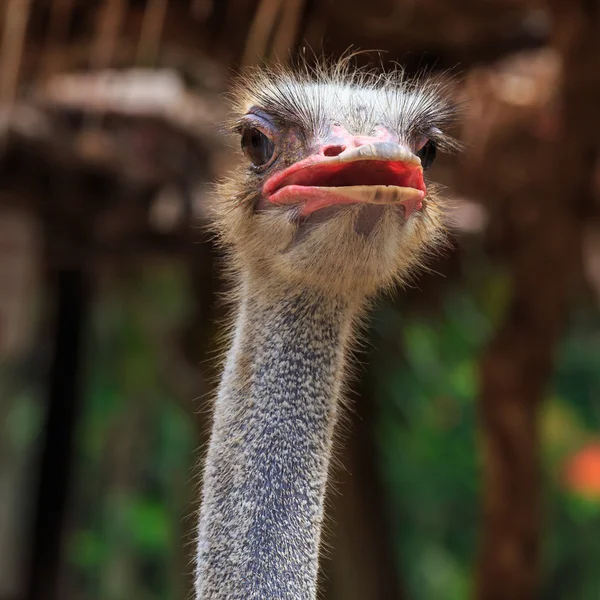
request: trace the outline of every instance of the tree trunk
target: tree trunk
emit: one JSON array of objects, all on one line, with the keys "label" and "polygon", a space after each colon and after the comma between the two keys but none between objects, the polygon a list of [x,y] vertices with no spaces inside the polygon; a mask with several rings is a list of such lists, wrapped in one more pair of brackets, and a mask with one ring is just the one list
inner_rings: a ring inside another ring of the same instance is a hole
[{"label": "tree trunk", "polygon": [[365,392],[352,397],[351,423],[339,442],[339,464],[332,474],[332,482],[329,495],[326,526],[327,537],[325,544],[326,551],[321,566],[321,586],[325,598],[351,600],[400,600],[405,597],[401,589],[400,574],[394,559],[390,525],[387,521],[382,483],[377,469],[379,461],[373,441],[373,418],[376,404]]},{"label": "tree trunk", "polygon": [[[553,4],[555,28],[554,46],[563,59],[564,77],[556,139],[540,142],[538,151],[531,153],[527,170],[531,183],[515,201],[521,204],[519,223],[505,224],[502,244],[512,252],[512,296],[505,319],[483,358],[481,372],[480,416],[483,432],[483,531],[477,576],[476,597],[481,600],[524,600],[535,597],[538,588],[542,513],[537,416],[552,370],[555,347],[565,320],[572,286],[580,267],[582,217],[591,203],[592,180],[598,147],[597,108],[599,104],[600,77],[596,62],[599,55],[598,11],[584,0],[564,3],[557,0]],[[501,213],[509,220],[514,213],[507,209]]]}]

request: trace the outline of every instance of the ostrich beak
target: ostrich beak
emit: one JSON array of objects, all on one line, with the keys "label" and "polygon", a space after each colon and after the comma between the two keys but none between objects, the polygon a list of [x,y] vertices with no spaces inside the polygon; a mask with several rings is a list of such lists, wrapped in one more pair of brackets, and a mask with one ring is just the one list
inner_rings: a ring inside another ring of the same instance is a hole
[{"label": "ostrich beak", "polygon": [[320,209],[334,205],[360,203],[403,206],[406,219],[416,210],[421,210],[426,191],[420,159],[404,146],[393,142],[370,138],[366,138],[368,143],[355,143],[351,145],[323,145],[318,152],[275,174],[267,180],[263,187],[263,196],[271,203],[281,205],[300,204],[302,216],[307,216]]}]

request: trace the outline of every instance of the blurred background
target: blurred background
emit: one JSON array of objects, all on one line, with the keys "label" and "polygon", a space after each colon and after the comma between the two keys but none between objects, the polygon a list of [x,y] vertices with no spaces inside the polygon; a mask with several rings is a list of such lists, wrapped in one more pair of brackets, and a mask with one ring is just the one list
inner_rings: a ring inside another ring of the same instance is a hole
[{"label": "blurred background", "polygon": [[353,414],[345,427],[328,508],[327,549],[323,562],[322,598],[329,600],[599,600],[600,591],[600,4],[595,0],[177,0],[2,0],[0,7],[0,600],[158,600],[190,598],[194,529],[202,452],[206,445],[219,336],[225,315],[218,254],[205,230],[210,182],[231,167],[234,147],[217,127],[228,111],[223,94],[238,67],[306,55],[339,56],[349,47],[380,51],[356,56],[357,64],[403,63],[411,74],[423,68],[457,75],[456,94],[468,103],[456,133],[466,148],[459,156],[438,158],[430,177],[445,184],[452,211],[450,246],[412,286],[377,304],[352,393]]}]

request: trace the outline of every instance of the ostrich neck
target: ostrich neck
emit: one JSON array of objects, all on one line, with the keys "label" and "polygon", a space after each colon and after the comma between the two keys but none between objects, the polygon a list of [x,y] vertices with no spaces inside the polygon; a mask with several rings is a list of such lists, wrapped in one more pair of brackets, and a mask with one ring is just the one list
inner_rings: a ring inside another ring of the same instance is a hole
[{"label": "ostrich neck", "polygon": [[315,600],[317,592],[318,559],[326,483],[346,352],[354,313],[344,300],[319,297],[296,290],[288,294],[252,293],[247,288],[239,306],[233,343],[228,354],[216,403],[212,436],[205,469],[203,503],[199,528],[197,594],[198,600]]}]

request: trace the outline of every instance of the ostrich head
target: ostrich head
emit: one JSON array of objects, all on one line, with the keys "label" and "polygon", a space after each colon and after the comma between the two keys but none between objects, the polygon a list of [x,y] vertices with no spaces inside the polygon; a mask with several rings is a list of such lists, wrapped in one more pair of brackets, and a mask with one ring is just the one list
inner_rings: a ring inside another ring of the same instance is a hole
[{"label": "ostrich head", "polygon": [[235,114],[230,127],[239,135],[245,160],[229,179],[220,185],[217,208],[219,231],[234,254],[236,264],[246,272],[277,283],[296,284],[330,294],[366,296],[405,277],[427,249],[435,247],[442,235],[440,200],[425,176],[439,149],[450,149],[456,144],[445,132],[455,113],[442,80],[406,80],[400,70],[386,75],[352,70],[345,61],[341,66],[293,71],[284,69],[251,71],[241,78],[233,91]]}]

